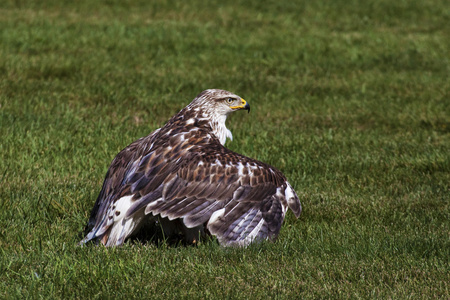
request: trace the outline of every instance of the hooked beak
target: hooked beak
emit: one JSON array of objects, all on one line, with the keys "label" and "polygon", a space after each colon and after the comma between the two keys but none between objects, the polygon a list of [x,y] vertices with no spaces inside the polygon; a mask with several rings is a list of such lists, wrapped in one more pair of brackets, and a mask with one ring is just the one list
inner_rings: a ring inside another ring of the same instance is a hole
[{"label": "hooked beak", "polygon": [[240,105],[231,107],[233,109],[238,110],[243,109],[248,110],[248,114],[250,111],[250,107],[248,103],[242,98],[241,99],[241,103]]},{"label": "hooked beak", "polygon": [[249,114],[250,112],[250,106],[246,101],[242,99],[242,101],[245,101],[245,104],[243,109],[247,110]]}]

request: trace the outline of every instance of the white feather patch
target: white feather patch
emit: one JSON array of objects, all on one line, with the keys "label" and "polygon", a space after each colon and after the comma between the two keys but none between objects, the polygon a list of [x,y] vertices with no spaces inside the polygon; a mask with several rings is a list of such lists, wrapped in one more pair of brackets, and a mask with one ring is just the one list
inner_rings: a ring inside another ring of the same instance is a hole
[{"label": "white feather patch", "polygon": [[289,183],[287,181],[286,184],[287,182],[287,187],[285,191],[285,196],[288,201],[288,202],[293,198],[295,198],[293,189]]},{"label": "white feather patch", "polygon": [[133,215],[133,217],[114,223],[111,229],[106,246],[112,246],[116,245],[117,246],[123,244],[126,238],[132,235],[140,226],[144,217],[142,210],[140,212]]},{"label": "white feather patch", "polygon": [[221,208],[223,209],[220,209],[214,212],[211,216],[209,220],[208,225],[214,223],[218,220],[219,217],[223,217],[225,212],[225,208]]},{"label": "white feather patch", "polygon": [[242,163],[243,162],[239,162],[237,166],[238,171],[238,175],[241,176],[245,175],[244,174],[243,172],[244,166]]},{"label": "white feather patch", "polygon": [[131,200],[133,197],[133,195],[128,195],[130,196],[125,196],[116,201],[114,205],[115,206],[114,215],[114,222],[116,222],[124,218],[125,215],[128,210],[132,205],[132,201]]},{"label": "white feather patch", "polygon": [[286,182],[287,186],[285,190],[285,198],[289,207],[293,210],[297,217],[298,217],[301,212],[301,204],[296,194],[294,189],[292,187],[288,182]]}]

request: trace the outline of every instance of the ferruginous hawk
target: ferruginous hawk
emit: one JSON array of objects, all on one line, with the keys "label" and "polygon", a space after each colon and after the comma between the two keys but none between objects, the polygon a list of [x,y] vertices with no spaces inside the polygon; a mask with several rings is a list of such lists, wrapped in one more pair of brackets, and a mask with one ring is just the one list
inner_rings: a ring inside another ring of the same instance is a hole
[{"label": "ferruginous hawk", "polygon": [[169,120],[167,124],[148,135],[134,142],[120,152],[113,160],[105,178],[102,189],[91,212],[82,244],[92,240],[108,246],[122,245],[126,239],[136,233],[144,221],[151,220],[161,222],[164,232],[169,235],[180,231],[188,242],[195,242],[207,232],[217,237],[220,244],[224,246],[246,246],[253,242],[276,238],[282,225],[286,213],[289,207],[298,219],[301,212],[301,204],[295,192],[282,173],[269,165],[231,151],[223,146],[227,138],[232,138],[232,134],[226,127],[225,122],[228,115],[237,110],[250,110],[249,104],[239,96],[224,90],[210,89],[202,92],[187,106]]}]

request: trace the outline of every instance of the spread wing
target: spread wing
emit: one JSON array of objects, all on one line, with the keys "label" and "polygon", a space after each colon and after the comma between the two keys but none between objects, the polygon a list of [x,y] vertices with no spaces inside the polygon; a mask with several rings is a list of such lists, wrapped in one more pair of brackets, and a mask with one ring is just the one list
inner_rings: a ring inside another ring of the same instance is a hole
[{"label": "spread wing", "polygon": [[91,214],[87,236],[81,243],[96,239],[107,245],[119,245],[138,228],[145,216],[149,215],[166,217],[170,220],[182,219],[186,227],[191,228],[205,224],[212,235],[216,235],[222,245],[246,245],[255,240],[275,238],[280,230],[287,208],[291,208],[297,217],[301,211],[300,203],[295,193],[281,172],[267,165],[230,151],[218,143],[211,143],[206,147],[189,152],[192,147],[192,141],[178,142],[170,142],[166,148],[155,147],[147,153],[141,150],[151,148],[149,139],[136,142],[125,149],[115,158],[106,177],[102,190]]},{"label": "spread wing", "polygon": [[205,155],[192,158],[187,164],[180,166],[177,172],[168,177],[163,183],[160,198],[151,202],[143,201],[134,205],[128,214],[131,214],[145,206],[145,213],[159,214],[163,217],[167,217],[171,220],[181,218],[186,226],[190,228],[205,224],[210,232],[218,238],[220,243],[226,245],[246,245],[254,240],[271,239],[277,236],[282,224],[287,208],[291,208],[298,217],[301,208],[297,197],[283,175],[275,169],[265,164],[252,160],[223,148],[223,152],[219,156]]}]

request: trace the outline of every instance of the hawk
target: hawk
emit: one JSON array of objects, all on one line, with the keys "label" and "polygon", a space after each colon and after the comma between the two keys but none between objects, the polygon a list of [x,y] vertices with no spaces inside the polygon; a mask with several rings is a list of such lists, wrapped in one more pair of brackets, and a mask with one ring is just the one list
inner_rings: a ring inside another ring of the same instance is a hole
[{"label": "hawk", "polygon": [[237,110],[250,110],[249,104],[242,98],[226,90],[210,89],[202,92],[187,106],[174,116],[162,127],[130,144],[115,157],[108,170],[100,193],[94,205],[85,231],[86,235],[80,244],[92,241],[109,246],[121,246],[127,238],[137,233],[141,225],[147,221],[159,222],[166,235],[182,233],[187,242],[194,243],[207,233],[216,236],[221,246],[246,246],[253,242],[265,240],[274,240],[278,235],[288,208],[299,218],[301,211],[301,204],[294,190],[280,171],[269,165],[234,152],[224,147],[227,138],[233,139],[225,124],[228,115]]}]

